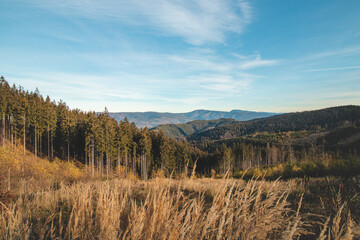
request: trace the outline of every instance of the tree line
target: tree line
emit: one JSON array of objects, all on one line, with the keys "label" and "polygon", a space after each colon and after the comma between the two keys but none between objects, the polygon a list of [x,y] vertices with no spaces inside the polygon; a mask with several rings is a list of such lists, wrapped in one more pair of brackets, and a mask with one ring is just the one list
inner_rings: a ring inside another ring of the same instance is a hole
[{"label": "tree line", "polygon": [[[317,172],[322,172],[323,174],[350,175],[360,171],[360,155],[358,150],[360,145],[360,141],[356,139],[360,133],[360,126],[348,126],[346,127],[341,127],[329,132],[307,131],[268,133],[260,133],[240,138],[210,141],[204,141],[193,143],[197,147],[208,154],[207,162],[200,162],[199,165],[202,166],[199,170],[204,174],[209,175],[213,172],[223,174],[229,170],[231,174],[235,175],[250,169],[268,169],[279,165],[288,166],[294,166],[308,168],[319,168]],[[290,171],[295,177],[300,174]],[[308,171],[310,169],[306,169],[302,172]],[[347,140],[350,143],[344,144]],[[287,174],[291,177],[288,170]],[[334,169],[328,170],[329,167]],[[327,169],[327,171],[322,170]]]},{"label": "tree line", "polygon": [[[26,153],[26,149],[32,151],[36,157],[41,156],[51,160],[58,158],[67,161],[77,161],[85,165],[92,176],[111,176],[115,174],[126,176],[134,175],[147,179],[155,174],[160,170],[167,176],[179,176],[183,174],[187,175],[197,162],[196,171],[200,174],[209,175],[213,172],[223,174],[229,171],[234,174],[250,168],[280,164],[306,162],[324,162],[334,159],[350,159],[358,156],[358,141],[344,146],[336,144],[344,139],[353,139],[352,134],[360,131],[360,122],[359,107],[351,106],[327,109],[315,112],[298,113],[272,117],[212,129],[205,134],[218,132],[222,134],[223,128],[237,133],[250,134],[246,137],[217,140],[206,140],[190,142],[184,141],[177,141],[168,137],[160,130],[154,130],[150,131],[146,128],[137,128],[135,124],[129,122],[126,118],[122,121],[118,122],[110,116],[106,108],[103,113],[87,112],[76,109],[71,109],[62,101],[56,102],[48,96],[44,98],[37,89],[33,92],[25,91],[21,86],[11,85],[1,76],[0,81],[0,113],[1,143],[4,147],[7,141],[11,146],[21,145]],[[329,129],[336,129],[325,136],[312,139],[306,136]],[[305,143],[298,144],[296,139],[306,139]],[[344,125],[348,127],[336,128]],[[307,131],[298,131],[305,128]]]},{"label": "tree line", "polygon": [[4,147],[7,141],[11,146],[22,145],[25,153],[26,149],[32,151],[36,157],[41,156],[50,159],[58,158],[69,161],[74,160],[82,163],[87,166],[91,175],[109,176],[120,173],[126,176],[133,173],[143,179],[147,179],[159,170],[163,171],[166,176],[185,174],[192,168],[198,158],[207,158],[205,153],[185,142],[179,142],[167,137],[160,131],[150,131],[146,128],[137,128],[134,123],[130,123],[126,118],[119,122],[110,117],[106,108],[103,113],[85,112],[78,109],[71,109],[62,101],[56,102],[48,96],[44,98],[37,89],[33,92],[26,91],[21,86],[11,85],[1,75],[0,84],[1,143]]}]

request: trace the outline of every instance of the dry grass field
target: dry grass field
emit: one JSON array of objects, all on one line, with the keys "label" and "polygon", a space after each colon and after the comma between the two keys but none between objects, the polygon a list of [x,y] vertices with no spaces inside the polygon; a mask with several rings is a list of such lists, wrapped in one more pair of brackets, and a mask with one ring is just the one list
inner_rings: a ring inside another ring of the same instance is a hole
[{"label": "dry grass field", "polygon": [[1,178],[0,205],[0,239],[7,239],[359,239],[360,230],[358,225],[360,204],[359,187],[359,178],[345,180],[334,178],[311,179],[307,182],[301,179],[269,181],[254,179],[247,181],[227,178],[219,179],[204,178],[200,179],[191,178],[177,179],[156,178],[146,181],[113,178],[109,180],[88,177],[85,169],[79,169],[74,164],[49,162],[43,159],[33,159],[29,156],[24,157],[8,148],[1,148],[0,153]]}]

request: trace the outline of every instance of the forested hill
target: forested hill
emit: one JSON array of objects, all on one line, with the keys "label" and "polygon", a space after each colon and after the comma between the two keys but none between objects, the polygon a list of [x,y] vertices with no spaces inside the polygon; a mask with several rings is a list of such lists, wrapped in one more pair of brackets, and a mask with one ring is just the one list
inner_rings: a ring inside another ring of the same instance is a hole
[{"label": "forested hill", "polygon": [[211,129],[215,128],[216,127],[224,126],[235,123],[239,122],[235,120],[230,118],[220,118],[222,119],[212,120],[195,120],[187,123],[177,124],[163,124],[149,130],[154,130],[163,131],[164,134],[168,137],[179,139],[184,139],[188,136],[193,135],[191,134],[197,133]]},{"label": "forested hill", "polygon": [[249,121],[235,123],[192,134],[193,135],[188,136],[188,140],[193,141],[214,140],[238,137],[259,132],[281,132],[290,131],[313,130],[321,130],[325,131],[332,130],[338,127],[355,124],[360,125],[360,106],[348,105],[350,106],[342,106],[323,109],[319,110],[291,113],[274,116],[266,118],[256,119]]},{"label": "forested hill", "polygon": [[46,156],[49,160],[54,161],[58,159],[70,162],[75,161],[83,166],[87,166],[92,176],[112,176],[114,171],[124,173],[124,176],[135,176],[147,179],[160,170],[167,176],[174,175],[179,175],[187,172],[187,168],[191,168],[196,161],[206,161],[208,154],[184,142],[179,142],[166,137],[162,132],[153,131],[149,132],[146,128],[142,129],[137,128],[133,122],[125,121],[116,122],[108,113],[106,109],[103,113],[85,112],[78,109],[71,109],[62,101],[56,102],[48,96],[44,98],[38,90],[32,92],[26,91],[20,86],[10,86],[3,76],[0,76],[0,147],[11,146],[21,146],[24,154],[29,150],[34,153],[35,159]]},{"label": "forested hill", "polygon": [[224,111],[197,110],[196,110],[195,111],[184,113],[170,113],[148,112],[125,112],[109,113],[109,115],[119,122],[125,119],[125,116],[129,122],[134,122],[137,127],[145,127],[152,128],[162,124],[177,124],[189,122],[195,120],[214,120],[222,118],[231,118],[240,121],[245,121],[257,118],[269,117],[274,115],[277,113],[261,112],[248,111],[238,110],[233,110],[228,112]]}]

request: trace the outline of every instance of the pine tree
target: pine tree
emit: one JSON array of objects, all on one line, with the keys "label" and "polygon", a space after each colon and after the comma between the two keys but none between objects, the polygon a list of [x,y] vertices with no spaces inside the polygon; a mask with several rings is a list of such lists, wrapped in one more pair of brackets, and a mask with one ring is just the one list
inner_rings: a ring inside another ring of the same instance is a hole
[{"label": "pine tree", "polygon": [[8,90],[10,89],[9,85],[3,76],[1,76],[0,79],[1,92],[0,93],[0,113],[2,117],[2,145],[5,146],[6,136],[6,117],[8,105],[8,100],[10,91]]}]

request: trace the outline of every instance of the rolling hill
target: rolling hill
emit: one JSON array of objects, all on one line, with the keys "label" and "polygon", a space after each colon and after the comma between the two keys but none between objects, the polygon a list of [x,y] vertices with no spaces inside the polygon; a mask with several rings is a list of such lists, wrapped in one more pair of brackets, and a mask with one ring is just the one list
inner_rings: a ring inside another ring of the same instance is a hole
[{"label": "rolling hill", "polygon": [[239,122],[231,118],[220,118],[222,119],[212,120],[195,120],[187,123],[177,124],[163,124],[149,130],[154,130],[163,131],[166,136],[173,138],[180,139],[184,139],[189,136],[193,134],[201,132],[212,129],[217,127],[224,126],[235,123]]},{"label": "rolling hill", "polygon": [[145,127],[152,128],[162,124],[177,124],[189,122],[195,120],[213,120],[223,118],[231,118],[238,121],[245,121],[258,118],[262,118],[272,116],[278,113],[260,112],[239,110],[225,111],[196,110],[195,111],[184,113],[167,113],[151,112],[113,112],[108,114],[119,122],[127,118],[129,122],[134,122],[137,127]]},{"label": "rolling hill", "polygon": [[260,132],[279,132],[292,131],[313,130],[326,131],[333,130],[339,127],[343,127],[355,125],[360,125],[360,106],[348,105],[350,106],[342,106],[310,111],[291,113],[273,116],[266,118],[256,119],[248,121],[234,123],[221,126],[192,134],[187,137],[188,140],[192,141],[215,140],[239,137]]}]

